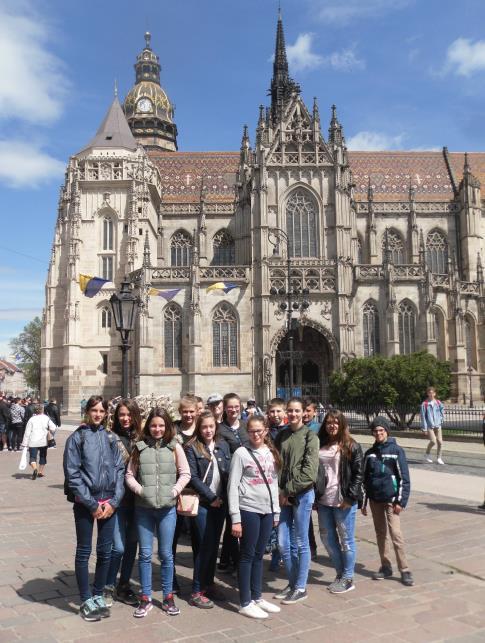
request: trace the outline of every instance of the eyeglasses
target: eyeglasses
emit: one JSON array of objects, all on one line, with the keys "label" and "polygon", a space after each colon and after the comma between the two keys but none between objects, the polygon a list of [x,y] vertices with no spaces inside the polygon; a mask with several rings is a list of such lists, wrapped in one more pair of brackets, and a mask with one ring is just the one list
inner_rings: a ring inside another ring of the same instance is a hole
[{"label": "eyeglasses", "polygon": [[374,433],[381,433],[386,432],[386,429],[382,428],[375,428],[371,431]]},{"label": "eyeglasses", "polygon": [[267,429],[261,429],[257,430],[251,430],[247,431],[249,435],[258,435],[264,433],[264,431]]}]

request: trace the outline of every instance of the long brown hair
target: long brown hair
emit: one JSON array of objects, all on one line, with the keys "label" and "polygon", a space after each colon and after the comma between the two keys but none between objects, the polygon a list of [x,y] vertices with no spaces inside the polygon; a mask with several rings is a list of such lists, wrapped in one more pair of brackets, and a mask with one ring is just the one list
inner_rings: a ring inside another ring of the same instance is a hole
[{"label": "long brown hair", "polygon": [[184,446],[185,450],[192,446],[201,455],[211,461],[211,457],[208,453],[204,440],[201,433],[202,423],[204,419],[212,418],[214,422],[216,429],[214,436],[214,441],[217,442],[218,438],[217,421],[214,415],[211,411],[204,411],[198,416],[194,433]]},{"label": "long brown hair", "polygon": [[281,467],[281,459],[280,455],[278,451],[274,445],[269,434],[267,425],[263,416],[259,415],[251,415],[247,421],[247,430],[249,430],[252,425],[256,423],[262,423],[265,428],[267,432],[264,439],[264,443],[269,449],[273,457],[275,470],[278,471]]},{"label": "long brown hair", "polygon": [[[165,444],[169,444],[173,439],[175,435],[175,428],[171,418],[167,411],[163,408],[154,407],[150,412],[146,420],[139,439],[144,441],[153,439],[150,433],[150,425],[152,420],[157,417],[164,420],[165,428],[164,434],[161,441]],[[135,447],[132,452],[131,459],[132,465],[137,469],[139,465],[139,450]]]},{"label": "long brown hair", "polygon": [[141,439],[142,429],[142,421],[139,407],[136,401],[131,398],[127,398],[121,400],[117,405],[114,412],[112,431],[118,435],[124,434],[119,421],[119,414],[122,407],[126,407],[130,414],[131,420],[130,432],[133,440],[137,441]]},{"label": "long brown hair", "polygon": [[340,449],[349,460],[351,457],[351,452],[354,441],[350,434],[349,427],[347,419],[343,413],[335,408],[326,413],[318,433],[320,448],[331,444],[330,437],[326,429],[326,426],[328,419],[338,419],[338,431],[336,441]]},{"label": "long brown hair", "polygon": [[108,422],[108,416],[109,408],[108,401],[101,396],[97,395],[92,395],[88,400],[86,404],[84,418],[85,423],[89,425],[90,421],[88,416],[88,412],[95,406],[99,403],[101,403],[105,412],[105,417],[100,425],[106,426]]}]

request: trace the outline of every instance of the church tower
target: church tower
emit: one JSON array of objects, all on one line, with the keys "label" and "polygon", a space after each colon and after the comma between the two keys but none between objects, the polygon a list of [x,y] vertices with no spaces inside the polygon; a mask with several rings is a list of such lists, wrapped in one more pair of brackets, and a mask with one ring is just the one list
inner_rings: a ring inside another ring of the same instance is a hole
[{"label": "church tower", "polygon": [[124,111],[129,125],[134,136],[145,148],[166,151],[177,151],[177,128],[174,122],[174,108],[163,88],[160,84],[160,74],[161,68],[158,56],[151,50],[151,33],[145,32],[145,48],[137,57],[135,66],[136,78],[136,83],[127,95],[124,104]]}]

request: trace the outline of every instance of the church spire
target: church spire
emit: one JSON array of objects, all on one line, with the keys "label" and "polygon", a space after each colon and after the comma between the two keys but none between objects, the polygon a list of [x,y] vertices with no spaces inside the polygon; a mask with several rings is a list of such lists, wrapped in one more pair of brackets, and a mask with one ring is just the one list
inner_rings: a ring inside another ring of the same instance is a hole
[{"label": "church spire", "polygon": [[281,116],[285,105],[293,92],[299,93],[300,89],[298,85],[290,78],[281,12],[279,9],[278,16],[275,51],[273,66],[273,74],[270,91],[271,95],[271,107],[273,122],[277,121]]}]

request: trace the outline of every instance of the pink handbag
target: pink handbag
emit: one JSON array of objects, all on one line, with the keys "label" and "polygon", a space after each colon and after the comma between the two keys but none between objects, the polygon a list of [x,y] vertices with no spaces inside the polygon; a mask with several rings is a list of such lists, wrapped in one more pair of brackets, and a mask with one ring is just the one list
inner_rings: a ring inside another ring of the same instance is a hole
[{"label": "pink handbag", "polygon": [[[198,515],[199,503],[199,494],[191,488],[184,488],[178,497],[177,500],[176,510],[178,515],[190,517],[194,517]],[[201,482],[205,483],[212,463],[212,459]]]}]

